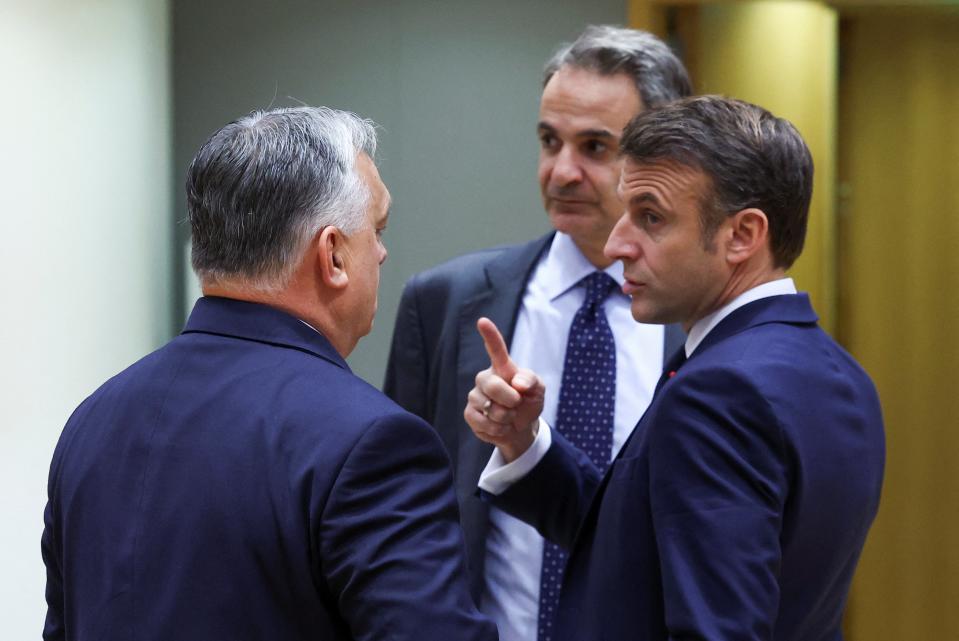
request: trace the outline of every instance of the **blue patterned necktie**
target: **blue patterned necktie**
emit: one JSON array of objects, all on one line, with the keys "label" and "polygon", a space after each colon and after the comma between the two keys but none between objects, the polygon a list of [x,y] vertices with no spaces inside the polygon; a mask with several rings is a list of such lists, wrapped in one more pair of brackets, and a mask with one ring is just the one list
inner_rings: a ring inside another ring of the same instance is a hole
[{"label": "blue patterned necktie", "polygon": [[[618,285],[607,273],[594,272],[579,282],[586,287],[585,301],[575,315],[570,328],[563,370],[555,429],[586,454],[603,471],[610,462],[614,421],[616,360],[614,338],[603,308],[604,301]],[[540,591],[537,640],[551,641],[562,578],[567,556],[564,549],[546,540],[544,547]]]}]

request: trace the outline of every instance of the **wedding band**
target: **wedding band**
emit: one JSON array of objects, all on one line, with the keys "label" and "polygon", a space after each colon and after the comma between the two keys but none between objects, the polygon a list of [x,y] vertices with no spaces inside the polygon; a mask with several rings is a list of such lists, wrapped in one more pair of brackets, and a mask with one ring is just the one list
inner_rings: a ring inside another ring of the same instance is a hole
[{"label": "wedding band", "polygon": [[487,399],[483,405],[481,410],[484,416],[488,418],[489,416],[489,411],[491,407],[492,403],[492,399]]}]

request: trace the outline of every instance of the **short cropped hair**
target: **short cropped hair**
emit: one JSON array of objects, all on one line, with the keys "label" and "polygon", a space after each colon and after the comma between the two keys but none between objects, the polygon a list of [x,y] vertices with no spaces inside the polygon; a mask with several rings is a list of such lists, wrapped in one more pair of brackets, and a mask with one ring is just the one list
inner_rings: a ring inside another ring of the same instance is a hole
[{"label": "short cropped hair", "polygon": [[370,193],[356,170],[357,154],[364,153],[373,158],[377,143],[375,124],[348,112],[322,107],[296,107],[254,112],[219,129],[203,144],[191,163],[185,183],[192,242],[192,266],[202,282],[238,279],[258,289],[273,290],[286,286],[299,258],[314,235],[325,226],[335,226],[348,235],[361,228]]},{"label": "short cropped hair", "polygon": [[801,253],[805,239],[813,182],[813,161],[809,150],[799,132],[789,121],[775,116],[761,107],[739,100],[718,96],[701,96],[685,99],[638,115],[626,127],[620,143],[621,153],[635,162],[645,164],[670,161],[702,171],[711,181],[711,188],[702,208],[703,237],[707,247],[725,218],[747,208],[758,208],[765,213],[769,222],[771,249],[776,267],[789,268]]},{"label": "short cropped hair", "polygon": [[544,70],[544,87],[561,67],[568,66],[591,70],[603,75],[626,74],[632,79],[642,99],[645,108],[653,108],[692,94],[692,86],[684,65],[665,43],[649,32],[606,25],[589,25],[574,42],[563,45],[548,61]]}]

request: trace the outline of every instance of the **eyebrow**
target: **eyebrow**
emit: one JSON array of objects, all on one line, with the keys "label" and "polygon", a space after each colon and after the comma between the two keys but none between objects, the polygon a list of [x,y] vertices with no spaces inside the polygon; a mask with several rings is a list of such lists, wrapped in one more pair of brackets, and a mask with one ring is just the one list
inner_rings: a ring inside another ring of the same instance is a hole
[{"label": "eyebrow", "polygon": [[653,193],[645,192],[647,193],[640,194],[633,197],[629,200],[629,205],[635,205],[650,202],[657,205],[661,205],[661,203],[657,197]]},{"label": "eyebrow", "polygon": [[[613,133],[605,129],[585,129],[574,133],[575,137],[582,138],[604,138],[615,139],[616,137]],[[537,124],[537,131],[545,131],[551,133],[555,133],[557,129],[545,122],[542,121]]]}]

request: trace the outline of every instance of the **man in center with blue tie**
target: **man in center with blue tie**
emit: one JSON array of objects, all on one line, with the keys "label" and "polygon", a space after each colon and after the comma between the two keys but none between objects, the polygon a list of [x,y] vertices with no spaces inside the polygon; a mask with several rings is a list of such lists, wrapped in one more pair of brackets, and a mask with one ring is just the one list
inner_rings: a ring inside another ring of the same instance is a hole
[{"label": "man in center with blue tie", "polygon": [[384,391],[405,408],[434,425],[451,455],[466,542],[471,591],[481,610],[496,621],[502,641],[551,641],[565,556],[560,547],[545,542],[533,528],[478,499],[475,486],[494,449],[475,438],[463,418],[463,404],[478,372],[490,364],[475,324],[479,317],[489,317],[501,329],[515,361],[539,373],[547,388],[543,416],[598,465],[606,466],[644,413],[663,367],[663,360],[683,343],[679,327],[634,323],[629,298],[622,293],[623,267],[603,255],[603,247],[624,206],[616,192],[622,164],[618,149],[621,131],[634,115],[689,94],[692,88],[683,65],[662,41],[645,32],[604,26],[588,27],[573,43],[563,47],[547,62],[537,128],[540,150],[538,178],[545,208],[555,232],[525,244],[486,250],[457,258],[411,278],[399,306]]}]

